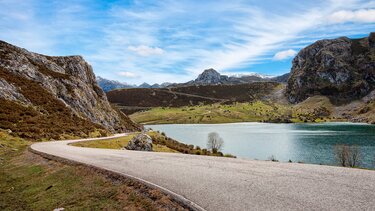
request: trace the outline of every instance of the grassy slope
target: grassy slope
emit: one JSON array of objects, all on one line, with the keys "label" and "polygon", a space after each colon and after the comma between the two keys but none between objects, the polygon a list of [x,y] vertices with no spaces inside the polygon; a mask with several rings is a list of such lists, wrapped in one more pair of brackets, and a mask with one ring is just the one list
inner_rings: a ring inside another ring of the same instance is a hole
[{"label": "grassy slope", "polygon": [[257,101],[253,103],[237,103],[230,105],[223,105],[217,104],[191,107],[171,108],[155,108],[148,111],[136,113],[130,116],[135,122],[153,124],[159,123],[163,124],[168,123],[221,123],[234,122],[257,121],[266,121],[270,119],[285,118],[288,114],[289,110],[286,106],[274,104],[267,104],[261,101]]},{"label": "grassy slope", "polygon": [[[199,155],[216,156],[223,156],[233,158],[237,157],[230,154],[224,154],[220,152],[216,153],[213,153],[205,149],[198,146],[190,145],[179,142],[173,139],[168,137],[164,134],[157,131],[149,131],[147,134],[152,138],[153,144],[153,152],[164,152],[179,153]],[[124,137],[106,140],[101,140],[87,141],[74,143],[71,145],[82,147],[102,148],[109,149],[120,149],[127,145],[129,141],[133,138],[135,134]]]},{"label": "grassy slope", "polygon": [[168,197],[158,191],[149,189],[137,183],[110,180],[103,175],[98,174],[91,170],[83,167],[71,166],[52,161],[46,160],[25,150],[30,143],[22,139],[13,137],[1,131],[0,133],[0,210],[51,210],[62,207],[68,210],[159,210],[167,209],[178,210],[184,209]]},{"label": "grassy slope", "polygon": [[204,105],[222,102],[230,103],[233,102],[247,102],[262,98],[274,92],[283,88],[281,84],[273,82],[254,82],[254,83],[234,85],[218,85],[196,86],[192,86],[157,89],[122,89],[114,90],[107,93],[108,100],[112,103],[116,104],[123,111],[128,114],[130,114],[140,110],[146,110],[155,107],[174,107],[189,106]]},{"label": "grassy slope", "polygon": [[[130,115],[133,120],[139,123],[150,124],[187,123],[218,123],[241,122],[306,122],[314,122],[329,121],[333,120],[332,113],[334,108],[327,98],[319,96],[315,96],[296,106],[273,103],[265,101],[257,101],[250,103],[236,103],[229,105],[224,105],[218,104],[198,106],[189,106],[177,108],[165,108],[161,107],[142,112],[140,112]],[[339,121],[341,119],[335,119],[335,121]]]},{"label": "grassy slope", "polygon": [[5,129],[11,129],[16,136],[35,140],[48,139],[63,139],[75,137],[88,137],[89,134],[95,132],[100,132],[100,135],[107,135],[108,133],[103,127],[99,125],[78,117],[69,110],[66,105],[44,89],[37,83],[22,77],[11,74],[0,68],[0,78],[4,79],[18,88],[21,94],[27,98],[32,104],[32,106],[24,106],[14,102],[2,99],[0,99],[0,128]]},{"label": "grassy slope", "polygon": [[[127,145],[128,143],[136,134],[134,134],[127,136],[113,139],[101,140],[87,141],[74,143],[72,144],[73,146],[86,147],[96,148],[115,149],[120,149]],[[164,145],[158,144],[153,144],[153,151],[156,152],[167,152],[178,153],[178,151],[172,149]],[[153,135],[156,133],[154,132],[150,132],[152,133],[148,135]]]}]

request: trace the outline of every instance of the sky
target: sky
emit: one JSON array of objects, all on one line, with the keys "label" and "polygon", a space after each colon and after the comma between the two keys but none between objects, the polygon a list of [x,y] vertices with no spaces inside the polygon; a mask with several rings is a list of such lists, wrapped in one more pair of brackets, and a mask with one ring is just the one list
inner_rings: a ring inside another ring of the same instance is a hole
[{"label": "sky", "polygon": [[193,79],[205,69],[213,68],[226,75],[257,73],[276,76],[290,71],[292,59],[301,49],[320,39],[329,39],[345,36],[352,38],[364,37],[375,30],[375,0],[262,0],[204,0],[169,0],[147,1],[135,0],[129,1],[102,0],[0,0],[0,39],[35,52],[54,56],[81,55],[92,65],[94,73],[98,76],[131,84],[173,82],[185,82]]}]

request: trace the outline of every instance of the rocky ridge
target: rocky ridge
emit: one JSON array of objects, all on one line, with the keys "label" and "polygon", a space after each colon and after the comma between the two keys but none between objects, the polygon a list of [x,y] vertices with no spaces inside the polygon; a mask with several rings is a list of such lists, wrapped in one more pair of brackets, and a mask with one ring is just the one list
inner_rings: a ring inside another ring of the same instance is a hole
[{"label": "rocky ridge", "polygon": [[[65,107],[60,109],[70,111],[73,116],[100,126],[111,132],[119,131],[138,130],[138,125],[134,123],[123,114],[113,109],[102,89],[98,86],[91,66],[80,56],[75,56],[53,57],[30,52],[2,41],[0,41],[0,99],[28,108],[32,107],[34,111],[39,111],[44,105],[35,104],[36,100],[31,98],[48,98],[48,101],[44,99],[39,100],[62,103]],[[29,84],[30,89],[35,88],[38,92],[43,93],[43,96],[34,96],[31,94],[25,96],[24,84]],[[23,81],[22,85],[19,81]]]},{"label": "rocky ridge", "polygon": [[290,102],[295,103],[301,102],[309,97],[316,95],[322,95],[329,96],[333,101],[340,102],[349,102],[358,99],[367,95],[374,89],[375,85],[375,33],[371,33],[368,37],[360,39],[350,39],[346,37],[342,37],[335,39],[320,40],[301,50],[293,60],[292,65],[291,74],[289,78],[286,93]]}]

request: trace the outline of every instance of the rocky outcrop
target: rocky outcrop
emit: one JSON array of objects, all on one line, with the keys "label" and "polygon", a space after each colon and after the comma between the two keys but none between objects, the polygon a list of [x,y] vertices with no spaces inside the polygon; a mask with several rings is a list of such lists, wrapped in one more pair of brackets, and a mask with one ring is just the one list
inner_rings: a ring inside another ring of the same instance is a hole
[{"label": "rocky outcrop", "polygon": [[194,84],[205,85],[211,84],[209,85],[218,84],[224,84],[227,80],[228,82],[228,76],[222,75],[215,70],[211,68],[212,69],[207,69],[203,71],[204,72],[200,74],[197,79],[194,80]]},{"label": "rocky outcrop", "polygon": [[128,144],[125,148],[128,150],[146,151],[152,151],[152,138],[148,135],[147,134],[142,132],[142,133],[139,134],[135,136],[130,140]]},{"label": "rocky outcrop", "polygon": [[375,51],[374,47],[375,33],[371,33],[369,37],[358,39],[350,39],[346,37],[342,37],[337,39],[325,40],[321,40],[301,50],[293,60],[292,65],[291,74],[288,81],[286,92],[288,98],[290,102],[295,103],[301,102],[311,96],[319,94],[327,96],[337,101],[350,101],[361,98],[369,93],[374,89],[375,83]]},{"label": "rocky outcrop", "polygon": [[232,76],[222,75],[214,69],[210,68],[205,70],[194,80],[190,81],[186,83],[174,84],[170,84],[169,87],[175,87],[199,85],[234,85],[251,83],[256,82],[261,82],[274,81],[272,77],[264,76],[260,74],[255,73],[251,73],[242,75],[234,75]]},{"label": "rocky outcrop", "polygon": [[[35,111],[44,106],[31,103],[29,98],[43,97],[30,94],[26,98],[22,93],[26,91],[24,87],[20,88],[20,86],[30,82],[30,90],[32,86],[41,93],[45,93],[45,98],[50,98],[50,102],[57,100],[63,105],[75,116],[101,126],[111,132],[120,131],[138,130],[139,126],[133,122],[120,112],[118,112],[110,105],[104,92],[97,84],[92,68],[81,56],[75,56],[53,57],[30,52],[2,41],[0,41],[0,98],[24,106],[33,106]],[[19,83],[22,79],[23,84]]]}]

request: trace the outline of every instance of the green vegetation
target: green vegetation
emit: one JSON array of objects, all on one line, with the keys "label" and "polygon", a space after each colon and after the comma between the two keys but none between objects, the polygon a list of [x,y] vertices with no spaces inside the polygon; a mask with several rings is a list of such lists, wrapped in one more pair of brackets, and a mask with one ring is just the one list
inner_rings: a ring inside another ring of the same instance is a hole
[{"label": "green vegetation", "polygon": [[130,116],[130,118],[139,123],[152,124],[181,123],[217,123],[240,122],[255,122],[275,120],[282,121],[289,118],[291,110],[287,106],[276,104],[267,103],[260,101],[256,101],[251,103],[235,103],[228,105],[217,104],[197,106],[189,106],[178,108],[155,108],[148,111],[136,113]]},{"label": "green vegetation", "polygon": [[176,108],[168,107],[158,107],[147,111],[139,112],[130,115],[130,118],[136,122],[146,124],[160,124],[207,123],[220,123],[243,122],[273,122],[277,123],[302,122],[322,122],[335,120],[336,121],[340,121],[343,119],[334,119],[332,113],[333,107],[328,98],[319,96],[317,96],[296,105],[274,103],[267,101],[256,101],[248,103],[235,103],[227,105],[217,103],[217,104],[193,106],[188,106]]},{"label": "green vegetation", "polygon": [[140,184],[133,181],[120,181],[111,179],[85,167],[65,165],[57,162],[47,160],[25,150],[31,142],[25,140],[20,138],[15,138],[4,132],[0,131],[0,210],[52,210],[56,208],[64,208],[67,210],[164,210],[168,209],[177,210],[184,210],[181,206],[167,196],[156,190],[150,189]]},{"label": "green vegetation", "polygon": [[[135,133],[124,137],[102,140],[86,141],[74,143],[72,144],[73,146],[86,147],[96,148],[115,149],[120,149],[127,145],[130,140],[136,135],[139,133]],[[179,152],[164,145],[154,143],[153,146],[153,151],[158,152],[170,152],[174,153]],[[148,132],[148,136],[149,134],[154,140],[156,136],[156,132]]]},{"label": "green vegetation", "polygon": [[[235,158],[236,156],[229,154],[225,154],[218,152],[213,153],[206,149],[202,149],[198,146],[190,145],[179,142],[171,138],[167,137],[164,133],[160,133],[157,131],[149,131],[147,134],[152,138],[153,142],[153,152],[164,152],[179,153],[199,155],[218,156],[222,156]],[[109,149],[120,149],[127,145],[130,140],[139,133],[134,133],[129,136],[111,139],[102,140],[86,141],[74,143],[71,145],[82,147],[102,148]]]},{"label": "green vegetation", "polygon": [[249,102],[262,99],[284,88],[284,85],[274,82],[255,82],[253,83],[230,85],[216,85],[194,86],[187,86],[156,89],[147,89],[149,88],[142,89],[138,88],[130,89],[123,89],[113,90],[107,93],[108,100],[112,103],[115,104],[123,111],[127,114],[131,114],[138,111],[158,107],[174,107],[206,105],[217,103],[223,103],[228,104],[236,102]]}]

